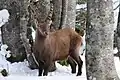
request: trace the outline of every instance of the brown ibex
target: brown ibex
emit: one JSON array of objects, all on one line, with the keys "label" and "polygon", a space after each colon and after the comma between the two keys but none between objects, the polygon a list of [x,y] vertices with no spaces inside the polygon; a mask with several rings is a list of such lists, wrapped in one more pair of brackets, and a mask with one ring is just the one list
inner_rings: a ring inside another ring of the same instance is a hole
[{"label": "brown ibex", "polygon": [[50,67],[52,64],[54,62],[58,60],[62,60],[66,58],[68,58],[68,62],[70,63],[72,69],[72,73],[75,73],[76,71],[77,70],[73,68],[76,68],[76,62],[78,65],[78,71],[77,76],[80,75],[81,75],[82,71],[81,71],[83,63],[83,62],[80,57],[79,54],[79,50],[82,45],[82,40],[81,36],[72,29],[70,28],[66,28],[58,30],[54,32],[49,32],[49,27],[48,23],[45,22],[45,23],[38,25],[37,29],[36,30],[36,36],[34,46],[34,54],[37,61],[39,65],[39,76],[42,76],[43,69],[44,71],[43,76],[47,75]]},{"label": "brown ibex", "polygon": [[[52,32],[50,32],[50,24],[52,13],[52,7],[49,15],[45,21],[46,22],[40,23],[38,23],[37,26],[35,38],[35,42],[33,48],[33,57],[35,61],[38,66],[39,72],[39,77],[40,75],[41,77],[43,72],[43,76],[47,75],[50,67],[54,62],[58,60],[62,60],[68,58],[68,61],[72,69],[72,73],[76,73],[76,62],[78,65],[78,71],[77,75],[81,75],[82,71],[81,71],[83,63],[83,62],[80,57],[79,54],[79,49],[81,48],[82,44],[82,37],[76,32],[72,29],[70,28],[66,28],[62,29]],[[43,71],[44,69],[44,73]]]}]

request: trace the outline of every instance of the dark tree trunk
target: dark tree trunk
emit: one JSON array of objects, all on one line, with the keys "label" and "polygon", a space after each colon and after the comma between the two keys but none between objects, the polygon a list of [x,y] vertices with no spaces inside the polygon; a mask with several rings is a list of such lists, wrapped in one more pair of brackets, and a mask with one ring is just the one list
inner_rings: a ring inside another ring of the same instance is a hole
[{"label": "dark tree trunk", "polygon": [[[11,62],[17,62],[22,61],[27,58],[28,61],[30,66],[35,64],[31,55],[31,48],[29,44],[30,40],[31,33],[30,32],[29,27],[28,23],[29,25],[29,18],[28,14],[29,14],[27,7],[28,9],[28,0],[1,0],[0,3],[1,4],[0,9],[5,9],[3,8],[7,9],[10,14],[10,17],[8,23],[7,22],[4,26],[3,24],[2,31],[2,38],[3,44],[7,44],[8,46],[8,48],[11,52],[12,56],[6,59],[9,60]],[[27,39],[28,37],[29,41]]]},{"label": "dark tree trunk", "polygon": [[113,33],[114,35],[113,28],[113,24],[114,18],[113,13],[112,0],[88,0],[87,6],[88,12],[87,20],[86,35],[86,66],[87,80],[119,80],[119,79],[116,72],[114,63],[113,48]]},{"label": "dark tree trunk", "polygon": [[66,26],[67,14],[68,4],[68,0],[62,0],[62,7],[61,20],[60,29]]},{"label": "dark tree trunk", "polygon": [[[27,12],[25,7],[27,6],[27,2],[24,0],[1,0],[0,3],[1,4],[3,5],[0,5],[1,9],[5,9],[3,8],[7,9],[10,15],[8,23],[6,23],[6,24],[2,26],[2,39],[3,43],[8,45],[8,48],[11,52],[12,56],[9,58],[7,59],[11,61],[11,62],[18,61],[23,61],[26,57],[26,52],[23,40],[22,41],[23,37],[23,34],[26,35],[27,27]],[[27,40],[26,36],[24,36],[25,40]]]}]

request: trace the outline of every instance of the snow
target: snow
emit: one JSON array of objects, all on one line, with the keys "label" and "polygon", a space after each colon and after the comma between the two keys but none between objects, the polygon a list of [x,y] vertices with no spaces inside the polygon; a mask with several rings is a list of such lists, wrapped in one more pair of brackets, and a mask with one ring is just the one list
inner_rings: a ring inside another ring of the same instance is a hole
[{"label": "snow", "polygon": [[115,30],[117,26],[118,16],[119,9],[120,8],[115,9],[116,8],[119,4],[119,0],[113,0],[113,8],[114,10],[115,8],[114,12],[114,30]]},{"label": "snow", "polygon": [[11,52],[7,51],[6,52],[7,46],[8,45],[3,45],[1,46],[0,57],[0,70],[4,69],[8,70],[8,63],[10,63],[6,60],[5,56],[9,54]]},{"label": "snow", "polygon": [[114,57],[115,65],[117,73],[120,79],[120,61],[118,57]]},{"label": "snow", "polygon": [[88,8],[86,6],[88,5],[84,4],[78,5],[77,3],[76,8],[77,9],[84,8]]},{"label": "snow", "polygon": [[1,45],[2,40],[1,35],[1,29],[2,25],[4,25],[7,21],[8,23],[9,15],[10,17],[8,10],[4,9],[0,11],[0,47]]},{"label": "snow", "polygon": [[[67,80],[65,79],[72,80],[87,80],[86,78],[86,74],[85,59],[85,51],[82,57],[81,55],[81,57],[82,59],[84,63],[83,62],[82,75],[80,76],[76,76],[76,74],[72,74],[71,71],[71,70],[70,66],[66,67],[68,66],[63,66],[59,64],[56,61],[57,70],[53,72],[49,72],[48,75],[49,76],[44,76],[40,77],[36,76],[38,75],[38,71],[37,69],[33,70],[31,70],[28,66],[28,62],[26,60],[23,62],[18,62],[18,63],[16,62],[11,64],[11,63],[6,60],[7,59],[5,58],[10,56],[9,52],[10,54],[10,51],[6,51],[6,50],[8,47],[7,45],[3,45],[1,46],[0,57],[0,71],[3,69],[6,69],[8,71],[9,75],[7,77],[3,77],[0,72],[0,79],[1,80],[34,80],[38,79],[43,80]],[[8,20],[9,18],[9,14],[7,10],[5,9],[4,9],[0,11],[0,27],[5,24]],[[116,70],[118,74],[119,78],[120,76],[120,70],[119,65],[120,67],[120,62],[118,57],[114,57],[115,64]],[[115,21],[114,26],[115,28],[117,23],[118,10],[117,8],[114,12]],[[118,4],[119,4],[119,0],[113,0],[114,4],[113,8],[114,7],[115,9]],[[80,8],[84,8],[87,6],[85,5],[78,5],[77,4],[76,9]],[[83,40],[84,44],[82,48],[83,49],[85,49],[85,37],[84,35]],[[115,54],[117,51],[117,49],[115,49],[114,52]],[[81,49],[80,52],[82,51]]]},{"label": "snow", "polygon": [[[57,70],[53,72],[49,72],[48,76],[44,77],[37,77],[38,73],[38,70],[37,69],[33,70],[31,70],[28,66],[28,62],[25,60],[24,62],[20,62],[16,63],[18,62],[12,63],[12,64],[7,61],[6,60],[5,56],[7,52],[9,55],[9,52],[5,50],[7,47],[6,45],[2,45],[0,55],[0,66],[1,64],[0,69],[1,70],[5,68],[9,73],[9,76],[7,77],[2,77],[4,76],[0,75],[0,80],[14,80],[18,77],[20,77],[20,79],[27,79],[31,80],[34,79],[38,79],[45,80],[43,79],[50,80],[54,80],[58,79],[58,80],[62,79],[77,80],[79,79],[86,80],[86,75],[85,71],[86,73],[85,68],[85,64],[84,62],[82,71],[83,72],[81,76],[77,77],[76,78],[76,74],[73,74],[72,75],[70,66],[66,67],[67,66],[63,66],[59,64],[56,62]],[[84,56],[81,56],[82,59],[85,63],[85,60]],[[59,77],[61,78],[58,78]]]},{"label": "snow", "polygon": [[[28,76],[30,77],[22,76],[8,76],[10,77],[1,78],[1,80],[17,80],[15,79],[19,80],[68,80],[66,79],[71,80],[87,80],[83,77],[76,77],[74,76],[75,77],[71,76],[56,76],[52,77],[52,76],[47,77],[49,76],[42,77],[38,77],[34,76],[36,77]],[[20,79],[18,79],[18,78],[19,78]]]},{"label": "snow", "polygon": [[7,21],[8,22],[9,17],[9,13],[8,10],[4,9],[0,11],[0,26],[1,28],[3,24],[4,25]]}]

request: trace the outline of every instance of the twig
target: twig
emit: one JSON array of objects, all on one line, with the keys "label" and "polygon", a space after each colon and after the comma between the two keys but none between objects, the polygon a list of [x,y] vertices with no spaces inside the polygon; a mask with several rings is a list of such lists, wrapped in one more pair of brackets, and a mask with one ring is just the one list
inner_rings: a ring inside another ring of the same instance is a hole
[{"label": "twig", "polygon": [[120,3],[116,8],[113,9],[115,10],[120,7]]}]

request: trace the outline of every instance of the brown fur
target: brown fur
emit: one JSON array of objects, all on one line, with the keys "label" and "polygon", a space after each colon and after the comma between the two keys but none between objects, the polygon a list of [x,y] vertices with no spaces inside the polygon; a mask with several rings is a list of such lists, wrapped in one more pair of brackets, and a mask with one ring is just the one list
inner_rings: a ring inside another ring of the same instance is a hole
[{"label": "brown fur", "polygon": [[82,44],[82,40],[81,36],[72,29],[70,28],[66,28],[53,32],[48,33],[47,29],[45,29],[46,27],[41,25],[37,28],[36,33],[36,35],[34,47],[34,54],[39,64],[39,76],[41,76],[44,69],[44,71],[43,76],[47,75],[51,64],[56,61],[58,60],[62,60],[66,58],[68,58],[68,62],[70,63],[72,69],[72,73],[75,73],[76,71],[76,62],[78,65],[78,71],[77,75],[81,75],[82,72],[81,71],[82,65],[83,63],[79,55],[79,50]]}]

